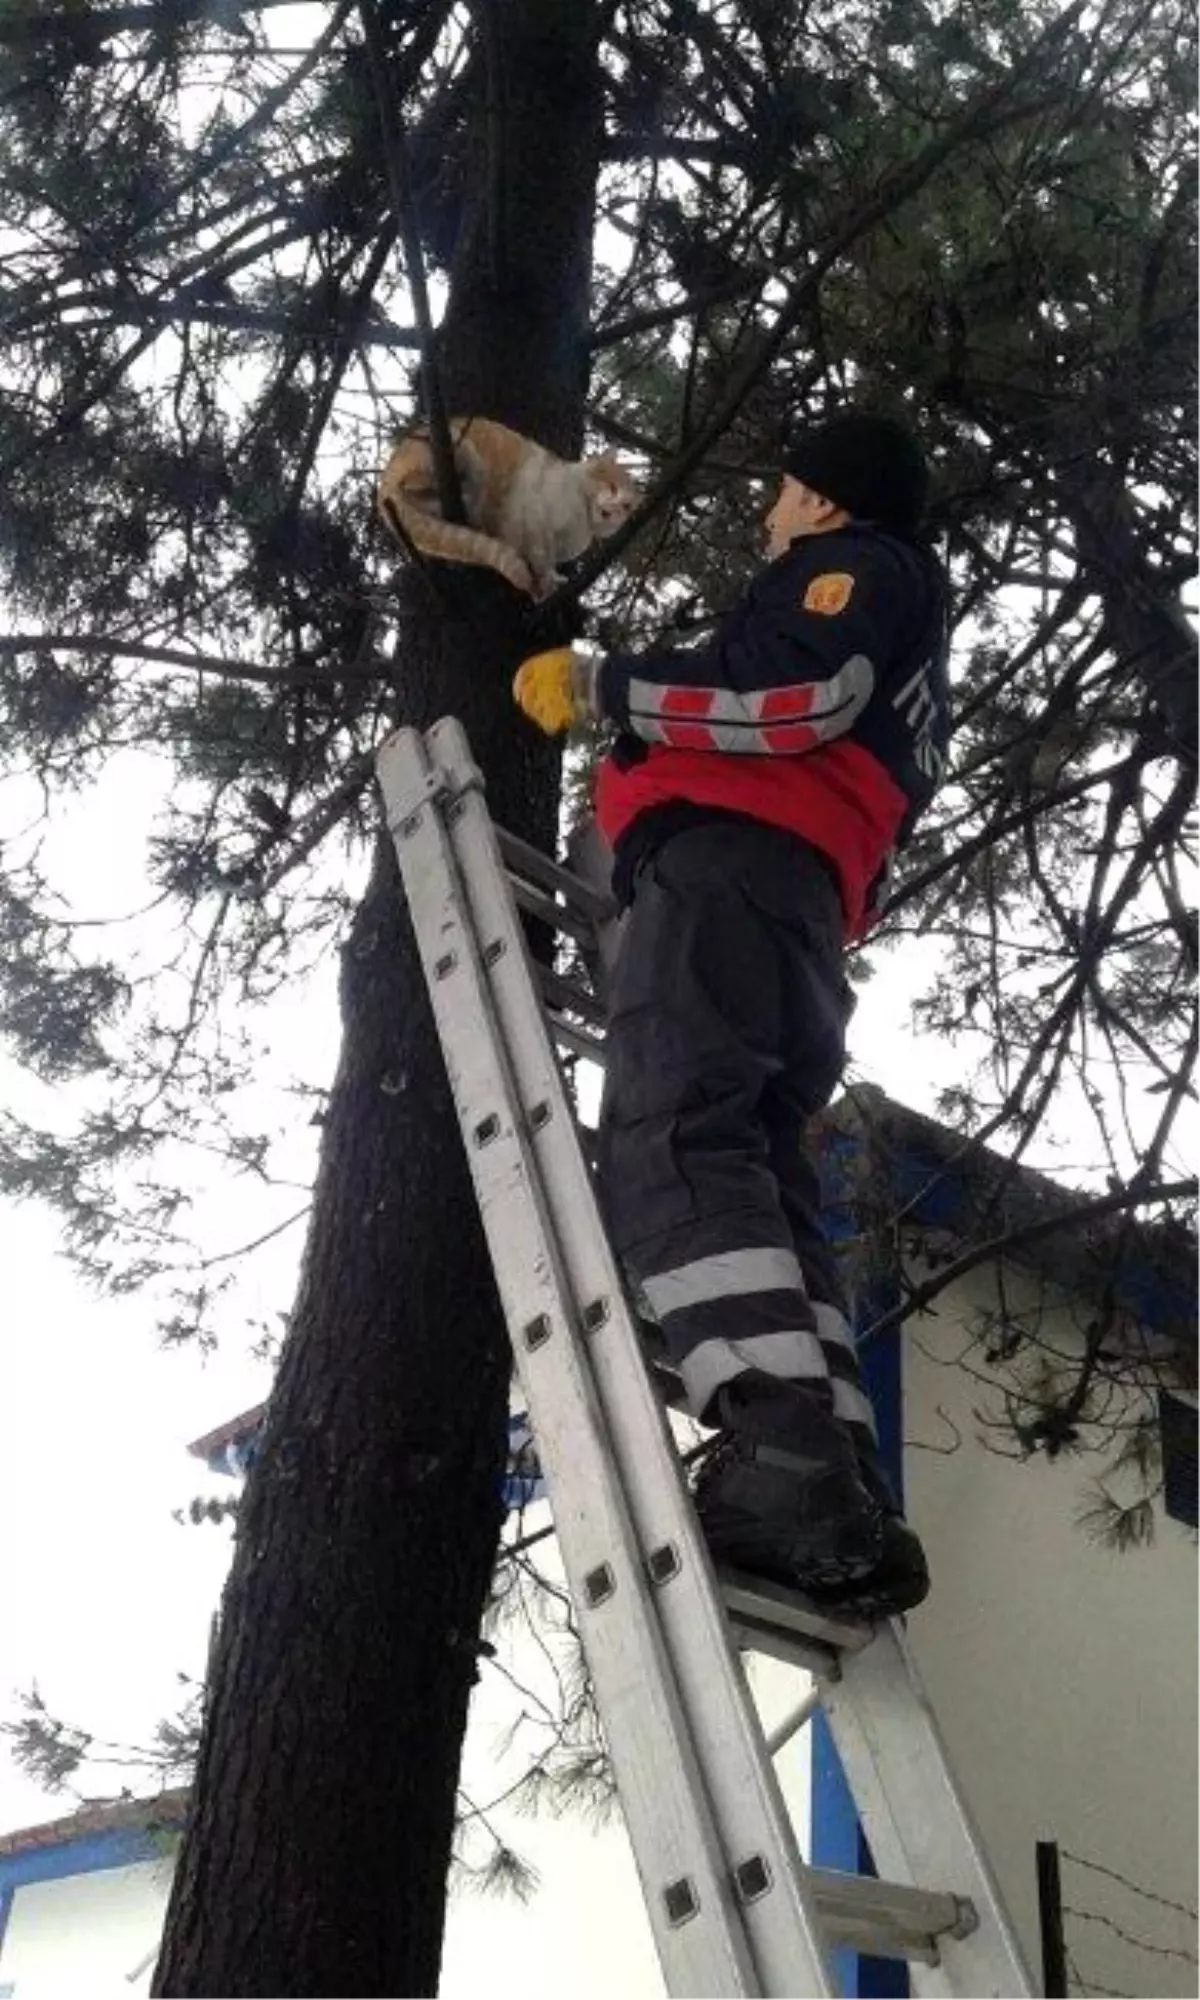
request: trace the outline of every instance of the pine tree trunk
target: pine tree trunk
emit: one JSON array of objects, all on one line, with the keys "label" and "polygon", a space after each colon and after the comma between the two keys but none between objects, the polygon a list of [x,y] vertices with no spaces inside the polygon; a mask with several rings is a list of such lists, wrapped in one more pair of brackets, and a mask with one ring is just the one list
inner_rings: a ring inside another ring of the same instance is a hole
[{"label": "pine tree trunk", "polygon": [[[480,1623],[500,1528],[509,1364],[507,1342],[389,841],[384,838],[342,959],[343,1050],[328,1110],[304,1267],[259,1461],[247,1486],[215,1652],[191,1819],[178,1865],[154,1992],[175,1995],[424,1995],[436,1992],[456,1787]],[[567,452],[578,448],[586,374],[586,316],[601,110],[594,7],[579,0],[512,0],[483,12],[503,45],[477,60],[477,139],[439,366],[450,407],[494,415]],[[557,810],[558,758],[513,709],[508,684],[530,638],[523,601],[497,578],[439,568],[450,616],[413,571],[398,576],[397,692],[400,717],[423,725],[450,711],[466,722],[497,819],[548,847]]]}]

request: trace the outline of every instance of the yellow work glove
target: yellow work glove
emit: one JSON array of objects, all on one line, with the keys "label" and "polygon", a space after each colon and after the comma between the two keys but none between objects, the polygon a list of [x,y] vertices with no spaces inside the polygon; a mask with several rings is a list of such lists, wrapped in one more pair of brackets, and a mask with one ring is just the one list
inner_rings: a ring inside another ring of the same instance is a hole
[{"label": "yellow work glove", "polygon": [[514,699],[526,715],[547,735],[556,735],[583,721],[599,719],[598,692],[598,662],[568,647],[560,647],[539,653],[525,660],[517,671],[513,684]]}]

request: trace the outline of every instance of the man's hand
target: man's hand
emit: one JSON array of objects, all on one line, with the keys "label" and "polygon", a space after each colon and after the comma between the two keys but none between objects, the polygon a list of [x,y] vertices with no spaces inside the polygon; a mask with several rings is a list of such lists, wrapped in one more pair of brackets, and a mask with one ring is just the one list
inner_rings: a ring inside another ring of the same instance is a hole
[{"label": "man's hand", "polygon": [[557,735],[583,721],[599,719],[597,662],[567,647],[560,647],[531,656],[519,668],[513,682],[513,697],[525,714],[547,735]]}]

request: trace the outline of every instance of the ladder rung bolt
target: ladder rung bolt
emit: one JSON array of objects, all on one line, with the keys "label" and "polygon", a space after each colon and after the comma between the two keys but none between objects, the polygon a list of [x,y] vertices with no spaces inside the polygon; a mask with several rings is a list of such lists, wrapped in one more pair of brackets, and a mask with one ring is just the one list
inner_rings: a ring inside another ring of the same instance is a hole
[{"label": "ladder rung bolt", "polygon": [[602,1564],[584,1577],[584,1590],[589,1606],[595,1608],[613,1595],[616,1589],[616,1579],[609,1564]]},{"label": "ladder rung bolt", "polygon": [[523,1336],[528,1349],[535,1350],[550,1339],[552,1328],[550,1317],[545,1314],[540,1314],[525,1326]]},{"label": "ladder rung bolt", "polygon": [[663,1892],[663,1900],[669,1922],[674,1928],[684,1924],[698,1913],[699,1901],[691,1880],[685,1877],[667,1885]]},{"label": "ladder rung bolt", "polygon": [[417,811],[402,821],[399,831],[402,838],[410,839],[419,831],[424,816],[421,811]]},{"label": "ladder rung bolt", "polygon": [[455,823],[461,819],[466,809],[466,798],[460,798],[452,803],[447,811],[446,818],[449,823]]},{"label": "ladder rung bolt", "polygon": [[679,1573],[681,1565],[677,1551],[673,1543],[667,1543],[652,1551],[648,1559],[647,1567],[652,1582],[658,1585],[664,1584]]},{"label": "ladder rung bolt", "polygon": [[451,951],[435,962],[435,975],[438,980],[443,980],[454,970],[457,964],[457,954]]},{"label": "ladder rung bolt", "polygon": [[477,1147],[483,1147],[498,1136],[501,1128],[498,1114],[490,1114],[474,1128],[473,1138]]},{"label": "ladder rung bolt", "polygon": [[488,944],[484,953],[484,963],[490,967],[496,964],[504,954],[506,949],[505,940],[497,939]]},{"label": "ladder rung bolt", "polygon": [[743,1903],[749,1903],[762,1897],[771,1888],[771,1872],[764,1857],[756,1855],[736,1867],[735,1876],[738,1893]]},{"label": "ladder rung bolt", "polygon": [[609,1303],[606,1297],[601,1297],[587,1304],[583,1311],[582,1322],[585,1332],[594,1333],[607,1322],[609,1315]]},{"label": "ladder rung bolt", "polygon": [[529,1114],[529,1123],[531,1130],[536,1131],[545,1127],[550,1121],[552,1113],[550,1104],[544,1100],[533,1106]]}]

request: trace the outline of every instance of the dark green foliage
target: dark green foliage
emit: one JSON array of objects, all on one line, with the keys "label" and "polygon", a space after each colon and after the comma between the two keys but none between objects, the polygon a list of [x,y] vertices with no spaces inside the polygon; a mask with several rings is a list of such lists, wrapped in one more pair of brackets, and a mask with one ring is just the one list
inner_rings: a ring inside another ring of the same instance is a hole
[{"label": "dark green foliage", "polygon": [[[138,1772],[141,1783],[156,1779],[161,1789],[190,1778],[194,1766],[199,1730],[200,1696],[197,1690],[188,1695],[178,1713],[158,1725],[150,1742],[143,1745],[107,1742],[51,1713],[36,1684],[20,1697],[18,1720],[0,1724],[0,1733],[9,1739],[13,1758],[18,1767],[52,1793],[75,1789],[74,1781],[98,1766]],[[189,1686],[188,1677],[180,1674],[180,1681]]]}]

